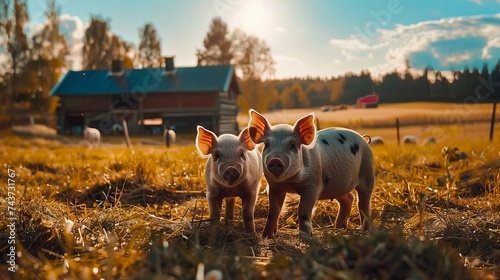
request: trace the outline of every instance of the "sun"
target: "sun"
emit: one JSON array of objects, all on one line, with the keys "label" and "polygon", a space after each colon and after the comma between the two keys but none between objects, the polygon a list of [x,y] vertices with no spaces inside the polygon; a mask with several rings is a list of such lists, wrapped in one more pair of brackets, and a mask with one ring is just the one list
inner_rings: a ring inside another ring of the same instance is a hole
[{"label": "sun", "polygon": [[236,10],[233,16],[233,25],[237,28],[241,29],[248,34],[254,35],[260,37],[264,37],[270,33],[273,29],[272,23],[272,19],[270,11],[269,3],[259,0],[255,0],[251,1],[247,1],[241,2],[241,6]]}]

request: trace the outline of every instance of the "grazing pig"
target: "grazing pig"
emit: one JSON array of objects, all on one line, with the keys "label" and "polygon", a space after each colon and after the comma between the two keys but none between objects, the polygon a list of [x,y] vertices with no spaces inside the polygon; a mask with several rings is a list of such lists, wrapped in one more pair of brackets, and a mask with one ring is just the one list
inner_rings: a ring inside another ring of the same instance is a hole
[{"label": "grazing pig", "polygon": [[429,145],[436,144],[437,142],[436,138],[432,136],[427,138],[426,138],[423,143],[423,145]]},{"label": "grazing pig", "polygon": [[346,228],[354,197],[351,191],[356,190],[358,194],[358,207],[361,214],[362,228],[367,229],[371,226],[370,207],[370,201],[374,185],[374,175],[373,156],[371,148],[361,135],[354,131],[342,128],[327,128],[317,132],[314,123],[314,115],[310,114],[298,120],[294,126],[286,124],[271,125],[265,117],[254,110],[250,110],[249,134],[255,143],[264,143],[264,148],[262,154],[264,173],[268,183],[269,209],[267,220],[262,236],[270,238],[276,234],[278,226],[278,220],[287,192],[300,194],[300,202],[298,208],[299,228],[301,235],[311,236],[312,232],[311,218],[313,207],[318,199],[337,199],[340,207],[335,224],[336,228]]},{"label": "grazing pig", "polygon": [[98,129],[85,126],[84,131],[84,139],[93,147],[98,145],[101,139],[101,135]]},{"label": "grazing pig", "polygon": [[371,146],[380,145],[384,145],[384,139],[380,136],[375,136],[371,138],[371,142],[369,143]]},{"label": "grazing pig", "polygon": [[415,144],[415,146],[418,142],[417,137],[412,135],[405,135],[403,138],[403,143],[406,144]]},{"label": "grazing pig", "polygon": [[116,124],[113,124],[111,129],[114,135],[123,134],[124,132],[123,126],[119,124],[115,123]]},{"label": "grazing pig", "polygon": [[198,132],[196,140],[196,146],[201,157],[208,157],[205,170],[205,177],[207,185],[207,195],[209,206],[210,218],[219,223],[221,213],[222,201],[226,197],[226,206],[225,219],[226,223],[230,220],[234,218],[234,197],[239,196],[242,200],[242,211],[244,226],[247,232],[255,232],[254,219],[254,209],[258,193],[259,186],[263,171],[260,153],[251,139],[246,128],[237,136],[229,134],[223,134],[218,137],[212,132],[198,125]]},{"label": "grazing pig", "polygon": [[167,147],[168,147],[175,144],[176,140],[176,134],[174,130],[170,129],[164,129],[163,136],[164,143],[165,143]]}]

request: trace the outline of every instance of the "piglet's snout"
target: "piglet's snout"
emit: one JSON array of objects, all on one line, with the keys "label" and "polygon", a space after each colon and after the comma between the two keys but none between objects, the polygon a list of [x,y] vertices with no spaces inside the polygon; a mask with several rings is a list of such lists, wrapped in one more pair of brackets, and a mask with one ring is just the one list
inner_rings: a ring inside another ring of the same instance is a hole
[{"label": "piglet's snout", "polygon": [[281,175],[284,171],[285,169],[284,164],[282,160],[278,158],[272,158],[267,165],[267,168],[270,173],[277,177]]},{"label": "piglet's snout", "polygon": [[234,183],[235,182],[239,179],[240,175],[240,173],[236,168],[231,166],[231,167],[226,168],[223,173],[223,176],[224,180],[230,184]]}]

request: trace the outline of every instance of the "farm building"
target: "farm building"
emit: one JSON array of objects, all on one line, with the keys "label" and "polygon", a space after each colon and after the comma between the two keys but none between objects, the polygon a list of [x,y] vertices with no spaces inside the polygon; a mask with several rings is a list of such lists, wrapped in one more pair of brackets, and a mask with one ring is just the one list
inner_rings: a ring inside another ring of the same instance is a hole
[{"label": "farm building", "polygon": [[129,134],[161,134],[166,127],[181,132],[196,132],[196,125],[202,125],[218,134],[225,133],[237,134],[239,130],[237,124],[237,97],[241,92],[239,83],[232,65],[184,67],[175,67],[173,57],[167,57],[163,68],[123,69],[121,61],[113,61],[111,69],[101,70],[69,71],[53,89],[51,95],[60,97],[58,112],[58,134],[81,134],[84,124],[98,129],[105,134],[110,134],[122,129],[122,120],[126,120]]}]

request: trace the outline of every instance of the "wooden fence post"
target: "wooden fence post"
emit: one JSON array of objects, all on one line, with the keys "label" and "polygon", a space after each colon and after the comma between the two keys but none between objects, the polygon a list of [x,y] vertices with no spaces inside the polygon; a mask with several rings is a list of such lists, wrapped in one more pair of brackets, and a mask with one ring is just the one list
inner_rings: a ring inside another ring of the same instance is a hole
[{"label": "wooden fence post", "polygon": [[122,119],[122,124],[124,132],[125,139],[127,147],[130,148],[131,146],[131,145],[128,129],[127,121],[124,119]]},{"label": "wooden fence post", "polygon": [[494,102],[493,105],[493,109],[491,118],[490,129],[489,141],[491,142],[493,141],[494,127],[495,122],[496,108],[496,102]]},{"label": "wooden fence post", "polygon": [[398,147],[400,144],[400,129],[399,118],[396,118],[396,125],[397,139]]}]

